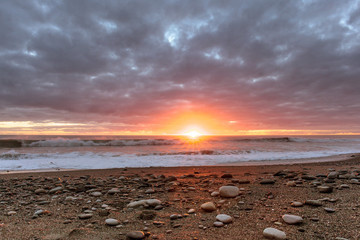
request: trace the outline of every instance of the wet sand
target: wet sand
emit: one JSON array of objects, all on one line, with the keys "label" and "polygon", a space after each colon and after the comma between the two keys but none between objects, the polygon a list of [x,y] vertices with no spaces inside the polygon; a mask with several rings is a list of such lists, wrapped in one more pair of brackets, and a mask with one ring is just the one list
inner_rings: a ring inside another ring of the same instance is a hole
[{"label": "wet sand", "polygon": [[[286,232],[287,239],[360,239],[360,184],[360,154],[345,160],[323,161],[309,163],[245,166],[172,167],[132,168],[118,169],[35,172],[24,172],[0,174],[0,239],[128,239],[127,234],[133,231],[141,231],[138,240],[144,234],[144,239],[263,239],[263,229],[270,227]],[[239,193],[235,197],[227,198],[216,194],[220,187],[229,185],[239,187]],[[232,222],[220,227],[213,226],[218,214],[227,214],[232,218]],[[285,213],[302,217],[303,222],[295,225],[286,223],[282,218]],[[307,200],[319,200],[320,206],[304,205],[296,208],[290,204],[295,201],[303,203]],[[144,201],[137,207],[128,206],[132,201],[158,199],[161,203],[152,204]],[[217,208],[211,212],[205,212],[200,206],[206,202],[213,202]],[[118,220],[113,227],[106,224],[105,220],[110,218]],[[319,186],[327,186],[330,192],[324,194]]]}]

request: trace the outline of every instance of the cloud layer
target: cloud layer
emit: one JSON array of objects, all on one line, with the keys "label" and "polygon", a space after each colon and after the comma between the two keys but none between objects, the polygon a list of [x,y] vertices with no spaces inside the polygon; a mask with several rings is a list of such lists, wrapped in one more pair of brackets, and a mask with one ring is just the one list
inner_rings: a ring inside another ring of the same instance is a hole
[{"label": "cloud layer", "polygon": [[39,1],[0,1],[0,29],[2,33],[0,40],[0,121],[64,122],[100,125],[108,129],[115,128],[121,131],[158,130],[157,116],[172,116],[182,109],[197,111],[210,109],[228,118],[223,121],[231,121],[232,130],[250,129],[277,129],[332,130],[343,132],[360,132],[360,8],[360,1],[224,1]]}]

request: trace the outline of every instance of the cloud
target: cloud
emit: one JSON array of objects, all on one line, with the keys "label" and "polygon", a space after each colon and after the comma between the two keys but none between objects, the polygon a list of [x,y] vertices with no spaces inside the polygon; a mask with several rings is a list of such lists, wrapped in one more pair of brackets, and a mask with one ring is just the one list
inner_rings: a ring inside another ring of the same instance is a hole
[{"label": "cloud", "polygon": [[3,34],[0,40],[0,121],[12,121],[101,123],[107,125],[116,124],[120,127],[134,125],[150,131],[158,116],[174,113],[183,108],[199,111],[210,108],[230,117],[225,122],[233,121],[232,129],[326,129],[359,132],[360,82],[357,78],[360,74],[360,34],[359,1],[348,2],[308,1],[228,1],[223,4],[211,1],[38,1],[1,1],[0,6],[0,29]]}]

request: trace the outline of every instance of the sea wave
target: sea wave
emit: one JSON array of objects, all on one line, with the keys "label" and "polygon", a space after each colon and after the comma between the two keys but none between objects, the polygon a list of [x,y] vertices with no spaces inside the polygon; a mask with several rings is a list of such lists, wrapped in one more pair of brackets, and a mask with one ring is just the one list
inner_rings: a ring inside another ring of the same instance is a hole
[{"label": "sea wave", "polygon": [[[188,142],[184,138],[180,137],[148,138],[142,138],[110,139],[103,140],[95,139],[65,138],[60,138],[36,140],[22,139],[0,139],[0,148],[10,148],[33,147],[80,147],[103,146],[149,146],[172,145],[182,145]],[[234,137],[234,136],[226,137],[209,136],[203,139],[208,143],[230,142],[237,143],[314,143],[360,143],[360,138],[339,138],[329,137],[330,138],[323,137],[321,138],[293,137]]]},{"label": "sea wave", "polygon": [[0,140],[0,148],[7,148],[30,147],[72,147],[95,146],[150,146],[165,145],[169,145],[184,144],[180,140],[172,139],[133,139],[111,140],[90,140],[68,139],[50,139],[48,140]]}]

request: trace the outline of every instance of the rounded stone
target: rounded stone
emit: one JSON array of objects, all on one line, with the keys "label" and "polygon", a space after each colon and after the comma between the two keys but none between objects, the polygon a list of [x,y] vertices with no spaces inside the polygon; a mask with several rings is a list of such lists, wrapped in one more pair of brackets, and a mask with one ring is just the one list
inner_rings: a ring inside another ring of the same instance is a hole
[{"label": "rounded stone", "polygon": [[302,207],[304,204],[301,202],[300,202],[295,201],[291,203],[291,206],[296,207]]},{"label": "rounded stone", "polygon": [[201,205],[201,209],[207,212],[212,212],[216,210],[216,207],[214,203],[212,202],[207,202]]},{"label": "rounded stone", "polygon": [[334,213],[335,211],[335,209],[331,208],[324,208],[325,211],[329,213]]},{"label": "rounded stone", "polygon": [[109,190],[108,193],[108,194],[112,195],[113,194],[120,193],[120,190],[117,188],[113,188]]},{"label": "rounded stone", "polygon": [[272,239],[279,240],[286,239],[286,235],[285,232],[279,230],[274,228],[265,228],[263,232],[263,236],[268,239]]},{"label": "rounded stone", "polygon": [[223,227],[224,225],[224,223],[219,221],[217,221],[212,224],[216,227]]},{"label": "rounded stone", "polygon": [[260,184],[273,184],[276,182],[274,180],[270,179],[264,179],[260,181]]},{"label": "rounded stone", "polygon": [[157,199],[148,199],[147,201],[146,199],[146,204],[152,207],[157,207],[155,206],[161,205],[161,201]]},{"label": "rounded stone", "polygon": [[188,212],[188,214],[192,214],[196,212],[195,209],[189,209]]},{"label": "rounded stone", "polygon": [[78,217],[80,219],[88,219],[92,217],[94,215],[92,214],[88,214],[84,213],[86,214],[79,214]]},{"label": "rounded stone", "polygon": [[299,224],[303,222],[303,218],[299,216],[295,215],[286,214],[282,216],[282,218],[284,221],[285,222],[288,224]]},{"label": "rounded stone", "polygon": [[221,188],[220,186],[219,192],[221,197],[231,198],[235,197],[239,195],[239,188],[235,186],[222,186]]},{"label": "rounded stone", "polygon": [[141,239],[145,238],[145,236],[144,232],[140,231],[134,231],[130,232],[126,234],[127,238],[132,239]]},{"label": "rounded stone", "polygon": [[327,186],[319,186],[317,187],[320,193],[331,193],[333,191],[333,187]]},{"label": "rounded stone", "polygon": [[37,194],[43,194],[47,193],[47,191],[41,188],[40,189],[36,189],[35,192]]},{"label": "rounded stone", "polygon": [[323,205],[321,201],[319,200],[306,200],[305,203],[306,205],[317,206],[315,207],[322,206]]},{"label": "rounded stone", "polygon": [[96,197],[102,196],[102,193],[100,192],[93,192],[89,195]]},{"label": "rounded stone", "polygon": [[230,223],[234,220],[233,219],[231,216],[224,214],[219,214],[216,216],[216,220],[217,220],[223,223],[228,224],[226,223]]},{"label": "rounded stone", "polygon": [[213,197],[215,197],[219,196],[220,193],[217,191],[215,191],[211,193],[212,198]]},{"label": "rounded stone", "polygon": [[115,226],[119,224],[119,221],[115,219],[110,218],[105,220],[106,225],[113,226]]}]

